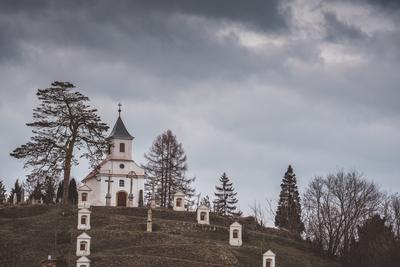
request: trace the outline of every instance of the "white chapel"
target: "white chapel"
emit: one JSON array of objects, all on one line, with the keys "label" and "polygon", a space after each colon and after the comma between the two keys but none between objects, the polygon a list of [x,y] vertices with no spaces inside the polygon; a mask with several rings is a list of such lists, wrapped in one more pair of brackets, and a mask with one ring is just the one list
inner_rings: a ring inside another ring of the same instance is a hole
[{"label": "white chapel", "polygon": [[83,185],[78,188],[79,194],[79,202],[87,202],[94,206],[120,206],[137,207],[143,203],[143,196],[145,172],[133,159],[132,145],[134,137],[127,130],[121,118],[121,105],[119,105],[119,116],[108,138],[110,144],[108,154],[104,160],[100,164],[98,168],[87,175],[82,181]]}]

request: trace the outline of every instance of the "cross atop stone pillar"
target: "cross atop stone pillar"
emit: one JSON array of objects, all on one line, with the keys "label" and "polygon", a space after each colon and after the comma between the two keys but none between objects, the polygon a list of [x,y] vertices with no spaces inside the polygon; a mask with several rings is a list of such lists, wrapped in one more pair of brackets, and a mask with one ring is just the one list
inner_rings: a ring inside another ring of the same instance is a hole
[{"label": "cross atop stone pillar", "polygon": [[104,181],[108,183],[106,198],[106,206],[111,206],[111,184],[113,181],[111,179],[111,171],[109,171],[110,173],[108,177],[108,180]]},{"label": "cross atop stone pillar", "polygon": [[132,171],[128,173],[127,178],[130,178],[130,192],[128,196],[128,207],[133,207],[133,200],[134,198],[132,190],[133,190],[133,178],[136,177],[137,179],[137,174],[133,171]]}]

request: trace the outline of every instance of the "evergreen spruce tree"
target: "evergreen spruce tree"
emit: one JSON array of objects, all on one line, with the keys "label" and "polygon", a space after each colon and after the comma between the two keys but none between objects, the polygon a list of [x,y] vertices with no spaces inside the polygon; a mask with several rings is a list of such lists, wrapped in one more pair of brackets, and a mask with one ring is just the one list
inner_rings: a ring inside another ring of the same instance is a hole
[{"label": "evergreen spruce tree", "polygon": [[43,200],[45,204],[52,204],[55,197],[56,183],[55,179],[53,177],[47,176],[44,181],[43,186]]},{"label": "evergreen spruce tree", "polygon": [[158,136],[154,142],[148,153],[144,155],[144,156],[148,163],[142,167],[146,170],[147,176],[145,187],[147,200],[150,200],[153,188],[155,197],[159,202],[161,207],[166,207],[171,208],[173,204],[173,195],[178,191],[182,191],[186,196],[187,200],[191,200],[194,194],[194,188],[192,187],[192,183],[196,178],[188,178],[185,174],[187,167],[186,162],[187,158],[183,148],[182,144],[178,142],[176,137],[169,129],[167,131]]},{"label": "evergreen spruce tree", "polygon": [[363,225],[357,227],[358,236],[358,240],[352,240],[351,248],[348,255],[344,255],[345,266],[358,267],[375,267],[398,266],[398,264],[400,259],[398,247],[394,233],[391,225],[387,225],[385,218],[381,218],[378,214],[366,220]]},{"label": "evergreen spruce tree", "polygon": [[0,204],[4,204],[6,201],[6,194],[5,196],[6,192],[5,185],[4,186],[3,180],[0,180]]},{"label": "evergreen spruce tree", "polygon": [[69,185],[69,199],[70,203],[76,205],[78,201],[78,195],[76,182],[74,178],[72,178]]},{"label": "evergreen spruce tree", "polygon": [[38,181],[37,181],[35,186],[34,186],[29,198],[32,200],[33,199],[37,200],[41,200],[43,197],[42,186],[40,182]]},{"label": "evergreen spruce tree", "polygon": [[300,236],[304,229],[304,225],[301,219],[301,206],[299,193],[298,191],[296,177],[290,164],[287,170],[282,181],[281,188],[280,196],[277,210],[275,218],[275,226],[286,229],[297,236]]},{"label": "evergreen spruce tree", "polygon": [[220,215],[240,215],[237,210],[236,204],[238,203],[238,199],[236,197],[237,194],[234,189],[233,184],[230,180],[226,173],[223,173],[219,180],[221,186],[216,186],[216,190],[215,195],[216,199],[213,201],[214,205],[214,212]]},{"label": "evergreen spruce tree", "polygon": [[17,203],[20,203],[22,200],[22,194],[23,188],[21,184],[20,185],[18,178],[15,183],[13,188],[11,190],[9,200],[10,203],[13,203],[14,198],[14,194],[16,194],[17,198]]}]

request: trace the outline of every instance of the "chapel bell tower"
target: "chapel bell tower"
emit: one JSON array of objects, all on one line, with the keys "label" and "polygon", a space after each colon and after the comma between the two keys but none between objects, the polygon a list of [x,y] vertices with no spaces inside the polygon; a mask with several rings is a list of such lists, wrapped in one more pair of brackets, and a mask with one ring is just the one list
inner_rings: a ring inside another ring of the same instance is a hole
[{"label": "chapel bell tower", "polygon": [[132,144],[134,137],[130,135],[125,126],[121,118],[121,104],[118,104],[119,108],[118,111],[119,115],[117,120],[109,137],[107,138],[110,143],[109,152],[108,158],[116,160],[132,160]]}]

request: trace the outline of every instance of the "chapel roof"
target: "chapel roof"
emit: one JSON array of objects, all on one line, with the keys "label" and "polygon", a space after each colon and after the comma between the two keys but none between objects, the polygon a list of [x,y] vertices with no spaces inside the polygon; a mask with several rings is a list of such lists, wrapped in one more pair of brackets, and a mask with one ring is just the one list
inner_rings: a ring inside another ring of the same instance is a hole
[{"label": "chapel roof", "polygon": [[[119,113],[119,115],[117,120],[108,138],[109,139],[121,139],[132,140],[135,138],[131,135],[130,135],[123,122],[121,118],[121,110],[120,107],[118,111]],[[121,105],[119,103],[119,108]]]}]

